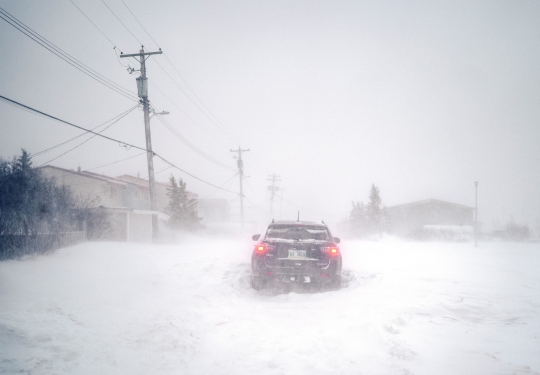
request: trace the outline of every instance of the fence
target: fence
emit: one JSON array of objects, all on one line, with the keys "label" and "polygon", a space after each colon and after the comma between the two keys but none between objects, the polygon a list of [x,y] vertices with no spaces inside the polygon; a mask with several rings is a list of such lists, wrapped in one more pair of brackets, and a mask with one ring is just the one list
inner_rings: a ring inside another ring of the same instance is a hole
[{"label": "fence", "polygon": [[71,246],[86,240],[86,231],[77,231],[75,232],[66,232],[54,234],[19,235],[0,235],[0,260],[6,259],[19,258],[25,255],[32,254],[40,254],[45,253],[64,247]]}]

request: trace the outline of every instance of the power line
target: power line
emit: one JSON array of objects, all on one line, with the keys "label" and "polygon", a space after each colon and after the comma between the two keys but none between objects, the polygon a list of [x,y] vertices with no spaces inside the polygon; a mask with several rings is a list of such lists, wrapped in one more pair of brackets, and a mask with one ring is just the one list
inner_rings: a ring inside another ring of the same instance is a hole
[{"label": "power line", "polygon": [[181,141],[198,154],[216,165],[228,170],[233,171],[234,169],[216,160],[198,148],[190,142],[177,131],[173,127],[173,126],[166,121],[163,117],[158,115],[157,117],[159,121]]},{"label": "power line", "polygon": [[[232,176],[221,185],[219,186],[222,187],[233,180],[234,178],[235,176],[236,178],[237,173],[236,173]],[[207,199],[209,198],[217,192],[219,190],[216,190],[210,194],[202,199]],[[229,186],[230,188],[230,185]]]},{"label": "power line", "polygon": [[[206,116],[222,131],[228,136],[235,140],[235,141],[240,142],[233,134],[228,131],[225,127],[208,108],[204,103],[197,95],[181,75],[169,58],[165,55],[166,59],[176,72],[180,78],[188,88],[206,110],[214,119],[210,118],[198,105],[176,82],[165,70],[156,60],[156,62],[165,73],[186,96],[193,104],[197,106],[202,113]],[[155,39],[151,35],[123,0],[120,0],[133,17],[145,32],[152,40],[156,45],[157,47],[161,49],[159,45]],[[128,28],[122,23],[126,29]],[[103,2],[105,0],[100,0]],[[130,33],[132,32],[128,30]],[[117,19],[121,22],[118,18]]]},{"label": "power line", "polygon": [[147,152],[143,152],[123,159],[118,160],[107,164],[92,168],[88,169],[83,170],[85,171],[89,171],[101,168],[118,163],[123,161],[137,157],[145,154]]},{"label": "power line", "polygon": [[207,129],[202,126],[195,120],[191,117],[183,110],[178,105],[175,101],[174,101],[152,82],[149,83],[155,88],[166,98],[182,113],[195,124],[201,129],[207,133],[207,134],[213,138],[219,143],[224,146],[224,147],[229,148],[229,146],[225,145],[222,141],[213,134],[208,131]]},{"label": "power line", "polygon": [[159,49],[160,47],[156,41],[154,39],[148,32],[134,14],[123,0],[121,0],[121,1],[127,9],[146,33],[152,40],[156,45]]},{"label": "power line", "polygon": [[[0,100],[1,100],[15,104],[19,106],[43,115],[50,118],[63,123],[77,128],[89,133],[91,133],[119,144],[131,147],[147,152],[150,152],[147,149],[127,143],[117,139],[110,137],[104,135],[74,124],[61,119],[18,102],[8,98],[0,95]],[[208,185],[230,193],[237,194],[236,192],[221,188],[198,177],[180,168],[155,152],[152,151],[153,155],[156,156],[168,164],[191,177]]]},{"label": "power line", "polygon": [[171,80],[186,97],[200,110],[202,114],[206,116],[219,130],[232,139],[238,142],[240,141],[224,128],[223,128],[204,111],[193,99],[189,96],[166,70],[156,61],[156,63]]},{"label": "power line", "polygon": [[112,141],[131,147],[145,151],[148,151],[144,148],[140,147],[112,138],[85,128],[66,121],[33,108],[25,105],[16,101],[0,95],[0,99],[9,102],[13,103],[21,107],[35,112],[52,119],[66,124],[77,128],[86,132],[91,133]]},{"label": "power line", "polygon": [[73,0],[69,0],[83,15],[106,39],[113,45],[113,51],[115,52],[115,56],[117,59],[120,65],[126,68],[130,67],[121,63],[117,53],[116,52],[117,50],[123,53],[120,49],[99,27],[84,13],[82,9],[73,2]]},{"label": "power line", "polygon": [[[164,56],[169,63],[186,86],[193,94],[199,101],[201,104],[219,124],[225,128],[225,127],[210,110],[198,96],[195,92],[189,85],[176,68],[170,60],[166,54],[164,54]],[[227,131],[228,132],[230,137],[234,138],[235,141],[240,142],[233,134]]]},{"label": "power line", "polygon": [[[57,148],[63,145],[72,141],[85,135],[85,133],[78,135],[67,140],[63,142],[51,147],[33,154],[34,157],[38,156],[45,153]],[[94,130],[114,120],[119,117],[129,113],[139,106],[137,105],[128,110],[101,124],[95,127],[90,129],[90,130]],[[35,112],[29,111],[30,113],[34,113]]]},{"label": "power line", "polygon": [[[58,156],[40,165],[41,166],[49,163],[63,156],[81,146],[95,137],[99,134],[95,134],[97,135],[94,135],[70,149]],[[125,113],[115,121],[110,124],[105,128],[98,132],[101,133],[103,132],[113,125],[119,121],[128,114],[136,108],[136,106],[129,111]]]},{"label": "power line", "polygon": [[87,15],[83,12],[81,8],[74,3],[73,0],[70,0],[70,1],[88,20],[109,42],[113,45],[113,47],[117,48],[115,43],[108,37],[103,32]]},{"label": "power line", "polygon": [[140,45],[142,45],[142,41],[141,43],[138,39],[127,27],[120,19],[111,9],[105,2],[106,1],[102,0],[101,1],[109,10],[114,16],[124,27],[134,38]]},{"label": "power line", "polygon": [[12,15],[0,7],[0,18],[31,39],[52,53],[77,69],[98,82],[110,89],[133,101],[138,101],[137,97],[128,90],[119,85],[95,71],[66,52],[36,32]]}]

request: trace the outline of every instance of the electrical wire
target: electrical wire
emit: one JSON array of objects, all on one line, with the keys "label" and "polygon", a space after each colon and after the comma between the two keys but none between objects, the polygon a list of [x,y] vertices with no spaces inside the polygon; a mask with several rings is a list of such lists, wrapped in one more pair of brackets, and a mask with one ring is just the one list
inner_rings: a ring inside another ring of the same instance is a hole
[{"label": "electrical wire", "polygon": [[138,102],[138,98],[128,90],[95,71],[66,52],[36,32],[12,15],[0,7],[0,18],[31,39],[55,55],[96,81],[100,83],[108,88],[129,99]]},{"label": "electrical wire", "polygon": [[161,65],[156,59],[155,61],[156,63],[171,80],[178,88],[201,112],[204,115],[211,121],[213,125],[217,127],[219,130],[232,139],[238,142],[241,142],[229,132],[225,129],[223,128],[204,111],[181,87],[174,79]]},{"label": "electrical wire", "polygon": [[144,26],[141,23],[123,0],[121,0],[121,1],[137,22],[156,45],[159,49],[160,47],[156,41],[154,39],[148,32]]},{"label": "electrical wire", "polygon": [[117,48],[115,43],[106,35],[103,32],[87,15],[83,12],[81,8],[74,3],[73,0],[70,0],[71,3],[82,13],[84,17],[86,17],[91,24],[110,42],[113,46],[113,47]]},{"label": "electrical wire", "polygon": [[[33,154],[33,157],[35,157],[50,151],[81,137],[87,134],[85,133],[78,135],[67,140],[63,142],[51,147]],[[103,123],[95,127],[90,129],[90,130],[94,130],[114,120],[119,117],[129,113],[139,106],[137,105],[128,110]],[[31,111],[30,111],[28,112],[35,113]]]},{"label": "electrical wire", "polygon": [[83,170],[85,171],[89,171],[101,168],[118,163],[126,160],[130,159],[146,154],[146,152],[144,152],[122,159],[106,164],[96,167],[88,169]]},{"label": "electrical wire", "polygon": [[8,98],[0,95],[0,100],[6,102],[10,102],[19,106],[43,115],[50,118],[63,123],[77,128],[89,133],[91,133],[119,144],[131,147],[147,152],[152,152],[152,154],[168,164],[189,176],[208,185],[230,193],[239,194],[236,192],[221,188],[198,177],[180,168],[160,155],[153,151],[148,150],[144,148],[127,143],[114,138],[110,137],[104,135],[74,124],[61,119],[18,102]]},{"label": "electrical wire", "polygon": [[[225,128],[225,127],[210,110],[199,97],[195,92],[189,85],[176,68],[165,53],[163,53],[164,56],[174,70],[186,86],[197,99],[206,110],[219,124]],[[233,134],[228,131],[227,131],[232,138],[238,142],[240,142]]]},{"label": "electrical wire", "polygon": [[190,142],[177,131],[173,127],[173,126],[166,121],[161,115],[157,115],[158,120],[181,141],[198,154],[216,165],[228,170],[234,171],[234,169],[216,160],[198,148]]},{"label": "electrical wire", "polygon": [[139,40],[127,27],[120,19],[105,2],[106,1],[102,0],[101,1],[108,9],[114,16],[124,27],[134,38],[142,47],[142,42],[139,41]]},{"label": "electrical wire", "polygon": [[113,47],[113,50],[118,61],[120,65],[126,68],[130,67],[129,66],[122,63],[121,62],[116,51],[118,50],[122,53],[123,53],[117,45],[88,17],[81,8],[74,3],[73,0],[69,0],[83,15],[106,39],[110,42]]},{"label": "electrical wire", "polygon": [[115,121],[110,124],[106,127],[100,131],[97,134],[90,137],[84,141],[80,143],[74,147],[70,149],[58,156],[40,165],[41,166],[42,166],[51,162],[63,156],[81,146],[109,128],[110,127],[119,121],[128,114],[136,108],[136,106],[129,111],[125,113]]},{"label": "electrical wire", "polygon": [[[222,184],[219,186],[222,187],[228,183],[237,176],[238,173],[236,173],[232,176]],[[218,190],[216,190],[210,194],[202,199],[207,199],[214,195]]]},{"label": "electrical wire", "polygon": [[[181,80],[204,108],[223,128],[218,128],[223,131],[224,126],[210,110],[186,81],[172,62],[164,52],[163,55]],[[184,111],[169,97],[161,90],[157,86],[151,82],[152,85],[174,105],[187,117],[194,123],[225,147],[230,148],[202,126]],[[136,21],[157,46],[159,49],[160,46],[123,0],[121,0],[123,4]],[[93,21],[71,0],[70,0],[79,10],[94,26],[103,36],[107,38],[112,45],[117,49],[116,44],[101,31]],[[196,104],[189,96],[174,80],[156,60],[158,65],[187,97],[195,104]],[[107,6],[109,10],[122,24],[130,33],[134,36],[128,28],[120,20],[112,10]],[[239,140],[227,130],[226,133],[227,135],[237,141]],[[116,52],[115,55],[120,65],[125,67],[127,66],[121,63]],[[262,162],[255,154],[254,156],[261,162]],[[265,162],[265,169],[269,169]],[[204,113],[200,107],[198,108]]]},{"label": "electrical wire", "polygon": [[[225,127],[208,108],[204,103],[197,95],[181,75],[169,58],[164,54],[166,59],[176,72],[180,78],[192,93],[206,110],[214,119],[211,118],[198,105],[176,82],[165,70],[156,60],[156,62],[160,68],[164,71],[180,90],[187,96],[189,100],[193,102],[205,116],[206,116],[222,131],[228,136],[236,141],[241,143],[233,134],[228,131]],[[140,26],[156,45],[157,47],[161,49],[159,44],[157,42],[151,35],[123,0],[120,0],[133,17]],[[101,0],[102,2],[105,0]]]},{"label": "electrical wire", "polygon": [[226,148],[230,148],[231,147],[225,144],[218,138],[213,134],[208,131],[207,129],[202,126],[195,120],[191,117],[167,95],[158,87],[152,82],[149,83],[156,89],[177,108],[183,114],[201,129],[218,142]]}]

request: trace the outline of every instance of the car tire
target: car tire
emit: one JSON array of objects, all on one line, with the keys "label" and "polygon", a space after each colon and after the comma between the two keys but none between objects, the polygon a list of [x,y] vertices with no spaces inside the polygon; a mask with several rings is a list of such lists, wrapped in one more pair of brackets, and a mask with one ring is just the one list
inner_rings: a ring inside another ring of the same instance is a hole
[{"label": "car tire", "polygon": [[329,283],[329,287],[333,290],[338,290],[341,286],[341,275],[334,275]]},{"label": "car tire", "polygon": [[266,283],[265,282],[261,277],[252,276],[251,279],[251,285],[253,289],[257,291],[260,290],[264,289]]}]

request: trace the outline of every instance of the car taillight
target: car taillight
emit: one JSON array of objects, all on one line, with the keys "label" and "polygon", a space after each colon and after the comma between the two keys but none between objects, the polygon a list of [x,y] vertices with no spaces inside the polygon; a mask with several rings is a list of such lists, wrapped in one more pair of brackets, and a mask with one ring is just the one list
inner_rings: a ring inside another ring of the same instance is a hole
[{"label": "car taillight", "polygon": [[326,247],[321,249],[323,252],[328,254],[331,256],[337,256],[339,253],[339,248],[336,246],[329,246],[331,247]]},{"label": "car taillight", "polygon": [[261,243],[255,246],[255,252],[259,254],[265,254],[268,250],[268,245],[265,243]]}]

